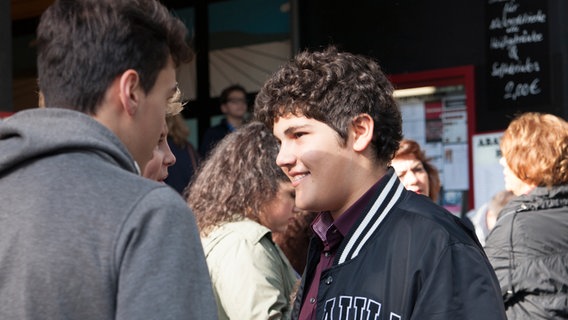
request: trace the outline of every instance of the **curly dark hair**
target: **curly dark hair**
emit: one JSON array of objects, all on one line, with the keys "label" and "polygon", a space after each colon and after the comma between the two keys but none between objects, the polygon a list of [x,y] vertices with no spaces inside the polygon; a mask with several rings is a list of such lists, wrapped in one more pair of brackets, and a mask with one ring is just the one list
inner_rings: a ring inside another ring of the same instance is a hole
[{"label": "curly dark hair", "polygon": [[252,122],[243,126],[226,136],[217,144],[208,157],[200,167],[186,191],[185,196],[189,206],[195,214],[198,227],[203,235],[208,234],[214,227],[226,222],[237,221],[247,218],[259,222],[259,215],[264,209],[265,205],[276,196],[280,182],[289,182],[288,178],[276,164],[276,158],[279,147],[276,139],[264,124],[257,122]]},{"label": "curly dark hair", "polygon": [[90,114],[96,114],[96,109],[104,97],[105,92],[117,76],[129,69],[137,70],[142,87],[146,93],[154,86],[158,74],[166,65],[170,56],[176,66],[191,59],[193,55],[187,41],[188,34],[187,29],[181,20],[173,16],[166,7],[156,0],[129,0],[125,1],[107,0],[82,0],[68,1],[58,0],[43,13],[37,29],[37,48],[38,84],[47,107],[69,108]]},{"label": "curly dark hair", "polygon": [[369,114],[374,121],[374,131],[372,143],[377,159],[386,165],[392,158],[402,137],[402,127],[400,110],[393,96],[393,87],[377,63],[370,58],[345,52],[339,52],[333,45],[320,52],[302,52],[276,72],[265,84],[256,97],[254,115],[257,120],[262,122],[272,129],[275,121],[280,117],[290,114],[312,118],[326,124],[335,130],[344,143],[346,143],[349,128],[356,117],[361,114]]}]

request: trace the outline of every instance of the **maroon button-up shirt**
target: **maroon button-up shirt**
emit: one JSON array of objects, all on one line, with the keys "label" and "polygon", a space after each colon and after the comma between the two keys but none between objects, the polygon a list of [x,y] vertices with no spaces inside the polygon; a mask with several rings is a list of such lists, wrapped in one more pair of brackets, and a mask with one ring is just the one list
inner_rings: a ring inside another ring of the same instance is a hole
[{"label": "maroon button-up shirt", "polygon": [[332,265],[340,244],[343,239],[357,220],[362,214],[367,204],[372,200],[373,196],[378,190],[379,180],[360,198],[334,222],[330,212],[323,212],[318,215],[311,226],[314,232],[324,245],[311,284],[305,284],[310,286],[304,288],[303,303],[299,316],[299,320],[316,320],[316,315],[317,295],[320,282],[320,278],[323,271],[329,269]]}]

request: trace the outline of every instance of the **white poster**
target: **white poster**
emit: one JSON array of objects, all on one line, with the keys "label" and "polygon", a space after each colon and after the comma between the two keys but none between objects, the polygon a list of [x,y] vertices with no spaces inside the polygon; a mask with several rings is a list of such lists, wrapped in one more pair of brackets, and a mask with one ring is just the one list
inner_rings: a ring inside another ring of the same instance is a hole
[{"label": "white poster", "polygon": [[504,182],[503,169],[499,162],[501,154],[499,145],[503,132],[478,134],[472,136],[473,162],[473,177],[474,199],[474,207],[478,208],[490,200],[493,195],[505,188]]},{"label": "white poster", "polygon": [[402,120],[402,129],[404,138],[416,141],[419,145],[423,146],[426,141],[426,132],[425,109],[424,102],[420,101],[406,101],[400,104],[400,108]]},{"label": "white poster", "polygon": [[446,190],[468,190],[469,186],[468,169],[468,157],[467,144],[454,144],[450,145],[444,145],[443,164],[444,164],[443,177],[443,185]]}]

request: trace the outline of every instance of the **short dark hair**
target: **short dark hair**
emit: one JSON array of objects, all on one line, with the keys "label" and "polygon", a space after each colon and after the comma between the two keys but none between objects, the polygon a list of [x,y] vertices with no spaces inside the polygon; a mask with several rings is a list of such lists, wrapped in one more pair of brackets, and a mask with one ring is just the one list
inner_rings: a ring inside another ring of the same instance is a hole
[{"label": "short dark hair", "polygon": [[389,163],[398,147],[402,136],[402,126],[400,110],[393,96],[393,87],[377,63],[370,58],[345,52],[339,52],[336,47],[331,46],[320,52],[302,52],[276,72],[262,87],[256,98],[254,116],[272,129],[276,118],[290,114],[312,118],[328,125],[337,132],[343,143],[347,141],[348,130],[356,116],[364,114],[371,116],[375,123],[372,144],[377,160],[383,163]]},{"label": "short dark hair", "polygon": [[143,90],[147,92],[153,87],[159,72],[166,66],[170,54],[176,66],[191,59],[192,53],[187,42],[187,27],[156,0],[58,0],[42,14],[37,30],[38,66],[38,80],[40,89],[45,98],[45,107],[57,107],[73,109],[90,114],[94,114],[106,91],[116,77],[128,69],[132,69],[138,72]]},{"label": "short dark hair", "polygon": [[243,86],[236,84],[224,88],[220,95],[220,103],[223,104],[227,103],[229,98],[230,93],[234,92],[235,91],[240,91],[246,96],[247,93]]}]

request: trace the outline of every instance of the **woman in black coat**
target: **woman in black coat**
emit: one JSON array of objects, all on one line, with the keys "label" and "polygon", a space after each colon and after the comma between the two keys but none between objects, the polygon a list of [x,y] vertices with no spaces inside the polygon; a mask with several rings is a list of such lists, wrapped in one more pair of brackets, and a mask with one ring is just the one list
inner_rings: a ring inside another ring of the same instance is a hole
[{"label": "woman in black coat", "polygon": [[501,142],[501,149],[503,156],[501,163],[504,168],[505,187],[517,195],[501,212],[495,227],[488,236],[485,249],[499,280],[506,308],[508,319],[568,319],[568,147],[568,123],[560,118],[549,114],[527,113],[513,120],[505,132]]}]

